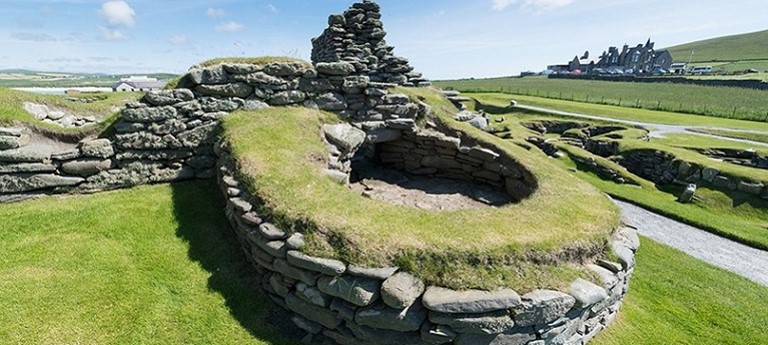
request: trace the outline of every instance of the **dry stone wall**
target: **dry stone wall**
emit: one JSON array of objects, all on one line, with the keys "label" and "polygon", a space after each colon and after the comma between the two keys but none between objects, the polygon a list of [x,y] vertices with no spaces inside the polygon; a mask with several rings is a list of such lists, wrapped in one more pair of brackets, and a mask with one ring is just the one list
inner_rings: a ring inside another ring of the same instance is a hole
[{"label": "dry stone wall", "polygon": [[637,150],[627,153],[619,163],[630,172],[660,185],[664,185],[672,183],[680,185],[697,184],[707,184],[716,189],[724,191],[739,191],[768,199],[768,189],[765,185],[765,181],[755,181],[723,173],[718,168],[693,163],[678,159],[673,155],[665,152],[649,150]]},{"label": "dry stone wall", "polygon": [[395,267],[363,267],[337,260],[309,256],[301,252],[304,245],[304,229],[293,227],[293,232],[281,229],[259,214],[263,207],[248,194],[236,177],[236,169],[224,148],[218,148],[222,156],[219,162],[218,176],[221,192],[227,200],[225,212],[245,254],[260,276],[260,286],[272,301],[290,313],[292,322],[304,332],[304,343],[369,344],[464,344],[468,345],[501,344],[538,345],[561,344],[585,344],[614,321],[620,307],[634,269],[634,257],[640,243],[634,229],[622,228],[612,238],[612,248],[620,262],[601,261],[587,267],[600,277],[600,285],[578,278],[565,291],[537,290],[521,295],[512,289],[491,291],[471,290],[459,291],[428,285],[409,272],[404,272]]}]

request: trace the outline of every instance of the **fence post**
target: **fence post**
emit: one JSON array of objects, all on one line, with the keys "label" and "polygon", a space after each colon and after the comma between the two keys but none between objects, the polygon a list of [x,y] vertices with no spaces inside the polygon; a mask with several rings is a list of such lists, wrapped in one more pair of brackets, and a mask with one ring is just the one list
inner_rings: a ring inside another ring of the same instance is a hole
[{"label": "fence post", "polygon": [[660,103],[661,105],[661,101],[658,101],[657,108],[657,110],[661,110]]},{"label": "fence post", "polygon": [[589,95],[586,95],[585,103],[589,103]]},{"label": "fence post", "polygon": [[621,106],[621,105],[623,98],[620,97],[619,102],[619,104],[617,105]]},{"label": "fence post", "polygon": [[639,108],[640,107],[639,104],[639,99],[637,99],[636,102],[636,106],[634,107]]},{"label": "fence post", "polygon": [[733,112],[733,118],[736,118],[736,115],[737,109],[738,108],[734,107]]}]

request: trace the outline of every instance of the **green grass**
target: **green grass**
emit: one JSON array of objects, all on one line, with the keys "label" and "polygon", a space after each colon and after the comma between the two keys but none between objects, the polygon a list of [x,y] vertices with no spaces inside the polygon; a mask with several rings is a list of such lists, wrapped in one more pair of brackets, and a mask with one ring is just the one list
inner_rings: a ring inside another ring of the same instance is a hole
[{"label": "green grass", "polygon": [[0,257],[0,344],[292,344],[270,325],[285,322],[280,315],[269,311],[269,305],[259,292],[254,272],[245,260],[222,212],[223,203],[213,182],[197,182],[175,185],[148,186],[91,196],[46,198],[36,201],[0,206],[0,247],[4,253]]},{"label": "green grass", "polygon": [[[628,201],[669,217],[698,227],[721,236],[740,242],[753,247],[768,250],[768,215],[765,211],[768,206],[768,202],[738,191],[726,193],[713,189],[708,184],[702,184],[697,192],[700,199],[689,204],[681,204],[676,201],[676,196],[682,192],[683,186],[669,186],[659,190],[653,184],[628,172],[618,164],[605,160],[597,160],[601,165],[619,172],[637,185],[620,184],[603,179],[584,167],[573,173],[578,177],[590,183],[611,196]],[[564,144],[558,147],[569,155],[560,160],[564,167],[572,169],[578,167],[569,156],[580,157],[593,157],[587,151]]]},{"label": "green grass", "polygon": [[497,93],[474,93],[469,95],[484,104],[492,106],[502,112],[510,112],[506,108],[512,99],[516,100],[522,104],[557,110],[598,116],[616,119],[651,123],[690,126],[705,126],[762,131],[768,132],[768,123],[755,122],[731,119],[718,118],[670,112],[628,108],[608,105],[602,105],[550,99],[528,96],[519,96]]},{"label": "green grass", "polygon": [[[121,107],[126,103],[138,100],[144,93],[112,93],[73,95],[44,95],[9,89],[0,88],[0,125],[11,125],[15,123],[21,123],[59,132],[74,132],[86,130],[90,131],[103,129],[116,119],[116,113],[112,112],[112,107]],[[37,120],[22,107],[25,102],[43,104],[72,112],[80,116],[94,116],[105,119],[96,126],[85,129],[68,129],[55,125],[44,123]],[[71,97],[78,98],[88,98],[99,97],[99,101],[91,103],[74,102],[66,99]]]},{"label": "green grass", "polygon": [[507,78],[467,80],[439,81],[434,84],[443,88],[450,88],[465,92],[500,92],[518,96],[533,96],[595,104],[616,105],[629,108],[638,108],[671,112],[696,114],[706,116],[764,122],[768,120],[768,91],[726,87],[716,87],[663,83],[640,83],[582,80],[551,79],[538,77],[522,78]]},{"label": "green grass", "polygon": [[650,345],[719,345],[764,344],[768,336],[768,304],[762,302],[768,299],[768,289],[734,274],[704,263],[678,251],[642,238],[642,246],[637,258],[637,266],[630,285],[630,293],[626,298],[616,322],[589,344],[600,345],[623,345],[627,344]]},{"label": "green grass", "polygon": [[741,139],[759,142],[768,143],[768,133],[764,134],[758,133],[745,132],[733,131],[726,131],[714,129],[694,129],[695,132],[714,135],[732,138]]},{"label": "green grass", "polygon": [[[313,245],[309,251],[314,255],[340,258],[348,262],[369,265],[397,265],[412,271],[430,283],[457,288],[495,288],[508,285],[523,291],[545,286],[560,287],[580,272],[569,264],[574,256],[589,255],[604,251],[607,235],[617,226],[618,210],[594,188],[565,174],[547,160],[511,143],[507,143],[463,126],[454,128],[491,147],[506,151],[531,170],[539,182],[539,190],[521,203],[503,207],[449,212],[432,212],[402,207],[362,197],[322,175],[327,150],[319,137],[321,123],[339,121],[332,115],[301,108],[276,108],[261,112],[235,114],[224,121],[225,135],[251,193],[266,204],[263,211],[273,215],[287,228],[299,222],[316,230],[310,235]],[[430,90],[415,90],[439,111],[453,106]],[[527,262],[534,258],[556,263],[551,267],[535,267]],[[551,272],[548,276],[537,276],[536,269]],[[456,123],[441,116],[434,120]]]},{"label": "green grass", "polygon": [[[669,187],[659,191],[653,183],[644,180],[611,161],[594,155],[584,150],[561,142],[557,147],[568,155],[559,161],[566,170],[578,167],[573,158],[594,159],[600,166],[616,171],[627,181],[631,181],[631,185],[623,185],[602,179],[586,167],[578,166],[584,171],[576,171],[575,175],[612,196],[635,203],[652,210],[717,234],[757,248],[768,249],[768,213],[764,212],[768,202],[738,191],[725,193],[714,190],[706,183],[701,183],[698,195],[703,199],[690,204],[676,203],[676,195],[682,192],[682,187]],[[667,134],[665,138],[654,138],[650,143],[638,139],[644,134],[641,130],[631,128],[613,133],[621,135],[619,155],[625,155],[635,150],[663,151],[674,154],[677,158],[706,167],[715,167],[726,175],[749,181],[758,181],[768,184],[768,171],[716,161],[699,153],[706,148],[743,150],[753,148],[751,145],[690,134]],[[543,100],[544,104],[535,104],[554,109],[579,112],[623,119],[657,122],[670,122],[674,124],[695,124],[697,116],[680,114],[670,114],[640,110],[548,100]],[[526,137],[539,134],[520,126],[525,122],[540,120],[579,121],[603,126],[605,122],[566,118],[520,112],[492,115],[494,119],[504,116],[505,121],[494,126],[507,130],[496,135],[513,137],[508,141],[523,144]],[[508,104],[507,96],[500,94],[474,94],[479,101],[477,107],[490,109],[489,112],[500,113],[512,111],[502,106]],[[743,121],[719,119],[710,119],[721,126],[736,127],[744,125]],[[756,146],[758,154],[768,154],[768,150]],[[763,129],[756,124],[746,129]],[[646,118],[633,118],[632,113],[637,114]]]},{"label": "green grass", "polygon": [[226,63],[238,64],[242,64],[265,65],[271,63],[300,63],[305,65],[308,67],[312,67],[311,63],[301,59],[296,58],[286,57],[262,56],[264,57],[239,57],[217,58],[205,61],[197,65],[200,67],[208,67]]},{"label": "green grass", "polygon": [[768,48],[765,44],[768,39],[768,30],[737,35],[718,37],[689,43],[668,48],[675,60],[679,62],[687,62],[691,56],[691,51],[695,49],[695,54],[692,61],[697,62],[704,62],[756,60],[766,60],[768,57]]}]

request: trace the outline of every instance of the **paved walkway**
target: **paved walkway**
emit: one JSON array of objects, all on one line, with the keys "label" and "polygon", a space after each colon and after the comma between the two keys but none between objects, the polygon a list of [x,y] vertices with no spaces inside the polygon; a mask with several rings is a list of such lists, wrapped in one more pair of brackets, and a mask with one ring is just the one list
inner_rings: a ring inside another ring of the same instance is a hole
[{"label": "paved walkway", "polygon": [[747,278],[761,285],[768,286],[768,252],[752,248],[742,244],[717,236],[702,230],[659,215],[629,203],[613,200],[621,208],[623,217],[627,223],[637,228],[640,234],[653,240],[680,250],[696,258]]},{"label": "paved walkway", "polygon": [[714,130],[718,130],[734,132],[741,132],[763,134],[768,134],[767,132],[746,129],[741,130],[717,127],[695,126],[673,125],[652,123],[636,121],[617,119],[607,117],[568,112],[539,107],[517,104],[516,108],[555,115],[569,117],[618,123],[633,126],[646,128],[650,130],[649,137],[662,137],[666,134],[689,134],[713,138],[742,143],[750,145],[768,147],[768,143],[754,141],[727,137],[690,131],[691,129]]}]

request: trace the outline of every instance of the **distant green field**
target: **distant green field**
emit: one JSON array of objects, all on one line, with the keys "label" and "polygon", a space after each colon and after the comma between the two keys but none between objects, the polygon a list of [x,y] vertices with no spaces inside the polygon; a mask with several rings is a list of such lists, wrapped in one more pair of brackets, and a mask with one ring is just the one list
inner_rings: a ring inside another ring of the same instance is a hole
[{"label": "distant green field", "polygon": [[768,30],[738,35],[720,37],[699,41],[689,43],[668,48],[675,60],[680,62],[687,61],[691,58],[691,51],[695,52],[692,58],[693,62],[737,61],[754,60],[768,60]]},{"label": "distant green field", "polygon": [[666,111],[763,122],[768,121],[768,91],[753,90],[749,89],[660,83],[609,82],[603,81],[551,79],[538,77],[516,78],[501,78],[466,80],[438,81],[434,83],[439,87],[453,89],[465,92],[500,92],[519,95],[528,95],[546,98],[569,100],[581,102]]}]

